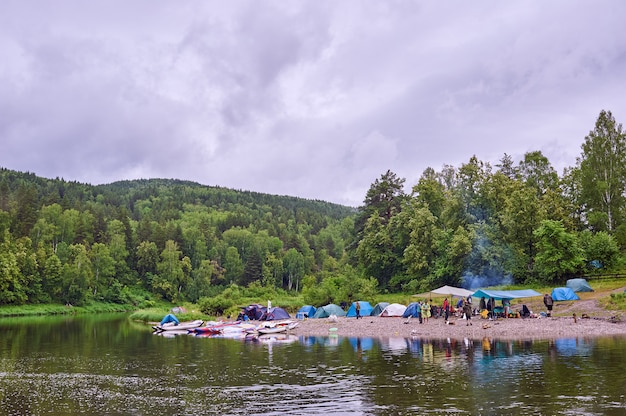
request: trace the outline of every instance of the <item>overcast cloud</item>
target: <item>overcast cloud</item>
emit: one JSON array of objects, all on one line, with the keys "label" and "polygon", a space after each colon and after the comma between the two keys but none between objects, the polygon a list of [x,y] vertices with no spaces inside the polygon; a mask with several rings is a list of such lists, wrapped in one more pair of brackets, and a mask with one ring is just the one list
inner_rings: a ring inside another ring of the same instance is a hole
[{"label": "overcast cloud", "polygon": [[58,0],[52,1],[4,0],[0,20],[0,166],[48,177],[98,184],[137,178],[174,178],[238,189],[324,200],[354,206],[360,205],[370,184],[388,169],[407,179],[407,192],[426,168],[466,164],[473,155],[494,165],[507,153],[518,162],[526,152],[541,150],[560,174],[565,166],[574,166],[582,144],[602,109],[610,110],[620,124],[626,122],[626,37],[624,33],[626,2],[620,1],[334,1],[220,1]]}]

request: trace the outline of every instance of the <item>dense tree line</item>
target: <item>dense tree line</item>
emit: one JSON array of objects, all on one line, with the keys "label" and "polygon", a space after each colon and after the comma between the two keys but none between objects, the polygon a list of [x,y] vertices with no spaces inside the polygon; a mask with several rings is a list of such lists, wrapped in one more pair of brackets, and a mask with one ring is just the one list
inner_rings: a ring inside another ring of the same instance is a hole
[{"label": "dense tree line", "polygon": [[92,299],[124,303],[130,291],[139,289],[172,301],[194,301],[217,294],[231,285],[256,285],[303,292],[309,303],[337,302],[371,294],[378,290],[417,291],[444,284],[467,285],[470,280],[482,279],[481,283],[522,282],[560,283],[570,276],[619,268],[626,243],[626,137],[610,112],[601,111],[594,128],[585,139],[576,166],[567,169],[559,176],[547,158],[539,151],[529,152],[517,163],[506,153],[494,167],[474,157],[459,167],[444,165],[440,172],[428,167],[407,194],[404,180],[389,170],[373,182],[358,210],[326,202],[200,185],[192,182],[160,179],[125,181],[99,186],[42,177],[0,168],[0,304],[55,302],[81,304]]},{"label": "dense tree line", "polygon": [[32,174],[0,169],[0,304],[35,302],[59,302],[80,304],[92,299],[117,302],[122,301],[126,290],[141,288],[166,299],[197,301],[200,297],[210,295],[233,283],[245,286],[254,283],[292,290],[300,290],[304,276],[336,272],[345,252],[345,241],[350,241],[355,209],[321,201],[204,186],[190,182],[162,179],[125,181],[99,186],[41,178]]},{"label": "dense tree line", "polygon": [[502,282],[560,284],[570,277],[600,270],[605,271],[620,267],[623,260],[621,254],[626,246],[626,215],[625,197],[626,185],[626,136],[609,111],[601,111],[594,128],[585,139],[576,166],[566,169],[560,177],[547,158],[539,151],[528,152],[517,164],[506,153],[495,167],[474,157],[460,167],[445,166],[438,172],[428,167],[408,195],[404,192],[403,179],[388,171],[372,184],[365,198],[365,204],[356,218],[352,261],[361,267],[366,275],[375,276],[383,287],[393,290],[425,290],[442,284],[467,285],[476,280],[482,285]]}]

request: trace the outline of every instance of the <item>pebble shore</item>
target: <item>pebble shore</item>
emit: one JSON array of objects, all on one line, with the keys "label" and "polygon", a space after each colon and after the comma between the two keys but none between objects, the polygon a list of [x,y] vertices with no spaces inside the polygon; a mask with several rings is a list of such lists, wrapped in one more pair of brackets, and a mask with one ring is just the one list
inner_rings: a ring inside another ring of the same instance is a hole
[{"label": "pebble shore", "polygon": [[470,325],[462,318],[452,317],[447,324],[443,318],[430,318],[428,322],[420,324],[418,319],[411,319],[395,317],[377,317],[367,316],[360,319],[341,317],[333,319],[325,318],[300,320],[298,326],[290,331],[290,334],[308,336],[324,336],[333,335],[349,337],[415,337],[435,339],[453,338],[457,339],[472,338],[476,339],[485,337],[509,340],[562,338],[575,337],[626,336],[626,322],[611,322],[610,320],[594,318],[554,317],[520,318],[499,318],[495,320],[483,319],[479,316],[473,317]]}]

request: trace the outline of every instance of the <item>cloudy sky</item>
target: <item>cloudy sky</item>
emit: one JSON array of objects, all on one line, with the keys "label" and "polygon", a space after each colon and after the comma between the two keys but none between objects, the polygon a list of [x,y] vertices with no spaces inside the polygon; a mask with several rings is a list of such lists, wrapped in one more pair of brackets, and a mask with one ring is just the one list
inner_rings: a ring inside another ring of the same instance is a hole
[{"label": "cloudy sky", "polygon": [[575,164],[583,143],[602,109],[611,111],[618,122],[626,124],[626,1],[574,1],[335,1],[230,1],[58,0],[46,2],[30,0],[2,0],[0,35],[0,167],[95,184],[138,178],[175,178],[238,189],[324,200],[358,207],[371,183],[388,169],[405,178],[408,192],[428,166],[438,171],[446,164],[458,167],[473,156],[495,165],[506,152],[518,162],[526,152],[541,150],[558,171]]}]

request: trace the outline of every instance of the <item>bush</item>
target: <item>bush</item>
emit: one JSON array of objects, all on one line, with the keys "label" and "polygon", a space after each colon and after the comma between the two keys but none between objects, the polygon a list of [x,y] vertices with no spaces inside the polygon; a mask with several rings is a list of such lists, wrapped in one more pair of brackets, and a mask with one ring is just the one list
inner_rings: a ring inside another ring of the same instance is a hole
[{"label": "bush", "polygon": [[611,293],[607,303],[607,307],[611,309],[624,310],[626,310],[626,293]]},{"label": "bush", "polygon": [[233,300],[220,295],[212,298],[204,297],[199,299],[198,304],[199,308],[201,312],[207,315],[221,316],[230,308],[236,305],[236,302]]}]

